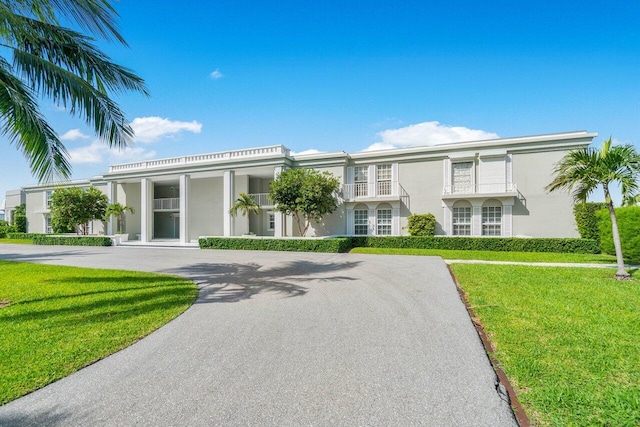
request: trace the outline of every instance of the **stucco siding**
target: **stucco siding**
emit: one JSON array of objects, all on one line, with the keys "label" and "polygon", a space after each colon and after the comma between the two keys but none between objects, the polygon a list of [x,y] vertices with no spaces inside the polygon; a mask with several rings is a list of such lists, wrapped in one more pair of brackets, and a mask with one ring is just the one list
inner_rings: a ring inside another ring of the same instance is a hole
[{"label": "stucco siding", "polygon": [[402,203],[400,209],[401,223],[401,234],[405,235],[408,234],[407,228],[407,217],[413,213],[420,214],[431,213],[436,217],[437,225],[436,234],[443,234],[443,226],[444,216],[442,204],[443,172],[443,159],[434,159],[409,163],[400,163],[398,167],[399,175],[399,182],[409,195],[409,207]]},{"label": "stucco siding", "polygon": [[189,211],[190,222],[189,227],[189,236],[190,240],[194,240],[201,236],[219,236],[223,235],[223,179],[219,177],[212,178],[192,179],[190,184]]}]

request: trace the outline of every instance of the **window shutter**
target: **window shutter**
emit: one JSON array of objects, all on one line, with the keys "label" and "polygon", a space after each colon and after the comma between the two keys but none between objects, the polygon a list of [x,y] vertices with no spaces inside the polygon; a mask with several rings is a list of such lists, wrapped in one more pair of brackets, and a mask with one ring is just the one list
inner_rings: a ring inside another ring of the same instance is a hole
[{"label": "window shutter", "polygon": [[347,209],[347,228],[346,233],[347,235],[351,235],[355,234],[354,210],[352,209]]},{"label": "window shutter", "polygon": [[399,172],[399,167],[398,163],[394,163],[391,165],[392,179],[392,187],[391,192],[393,196],[397,196],[398,194]]},{"label": "window shutter", "polygon": [[444,159],[443,170],[443,186],[448,190],[451,185],[451,161],[449,158],[445,158],[447,159]]},{"label": "window shutter", "polygon": [[472,230],[472,236],[478,236],[482,235],[482,208],[480,207],[473,207]]},{"label": "window shutter", "polygon": [[445,205],[443,210],[444,212],[444,222],[443,226],[445,234],[446,235],[452,235],[452,208],[448,206]]},{"label": "window shutter", "polygon": [[512,191],[513,189],[513,183],[512,162],[512,156],[510,153],[506,158],[506,176],[507,190]]},{"label": "window shutter", "polygon": [[506,237],[512,237],[512,206],[508,205],[509,206],[503,206],[502,227],[502,235]]},{"label": "window shutter", "polygon": [[377,234],[376,225],[376,210],[374,209],[369,209],[368,212],[368,217],[369,235],[375,235]]},{"label": "window shutter", "polygon": [[354,182],[354,167],[350,166],[351,167],[347,167],[347,177],[346,184],[353,184]]},{"label": "window shutter", "polygon": [[397,209],[392,209],[392,235],[401,235],[400,224],[400,209],[395,208]]},{"label": "window shutter", "polygon": [[505,190],[506,175],[505,158],[485,158],[480,160],[479,187],[479,192],[486,193],[504,192]]}]

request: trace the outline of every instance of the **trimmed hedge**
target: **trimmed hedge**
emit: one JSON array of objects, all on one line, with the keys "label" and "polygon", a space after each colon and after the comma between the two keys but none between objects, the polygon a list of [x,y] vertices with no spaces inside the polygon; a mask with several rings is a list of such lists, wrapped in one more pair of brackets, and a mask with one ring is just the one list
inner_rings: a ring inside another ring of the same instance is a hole
[{"label": "trimmed hedge", "polygon": [[321,239],[231,238],[211,237],[199,239],[200,248],[221,249],[265,250],[284,251],[329,252],[346,252],[355,247],[411,248],[424,249],[480,250],[493,251],[548,252],[583,253],[600,253],[599,247],[594,240],[569,238],[501,238],[455,237],[390,236],[361,236]]},{"label": "trimmed hedge", "polygon": [[46,234],[40,233],[29,233],[17,232],[13,232],[11,233],[7,233],[7,238],[10,239],[33,239],[37,236],[41,236]]},{"label": "trimmed hedge", "polygon": [[45,235],[38,235],[32,238],[34,245],[55,245],[78,246],[111,246],[112,242],[111,238],[104,236],[67,236]]},{"label": "trimmed hedge", "polygon": [[598,224],[598,220],[596,213],[598,210],[606,208],[606,204],[604,203],[586,202],[588,203],[576,203],[574,206],[573,211],[578,231],[581,237],[585,239],[592,239],[599,243],[600,239],[600,232]]},{"label": "trimmed hedge", "polygon": [[599,248],[594,240],[573,238],[507,238],[493,237],[489,238],[477,237],[449,237],[439,236],[435,237],[393,236],[364,236],[362,237],[352,237],[352,247],[372,247],[395,248],[430,249],[461,250],[506,251],[531,252],[555,252],[578,253],[600,253]]},{"label": "trimmed hedge", "polygon": [[22,214],[15,214],[13,219],[16,230],[18,232],[26,233],[27,229],[27,219],[26,215]]},{"label": "trimmed hedge", "polygon": [[221,249],[254,250],[289,251],[306,252],[328,252],[332,253],[347,252],[351,247],[349,238],[306,239],[257,238],[236,238],[214,237],[199,238],[199,245],[201,249]]},{"label": "trimmed hedge", "polygon": [[[630,206],[615,209],[617,222],[622,246],[622,250],[624,257],[635,261],[640,261],[640,206]],[[608,210],[604,209],[596,212],[600,229],[600,247],[604,253],[615,255],[615,249],[613,243],[611,219]]]}]

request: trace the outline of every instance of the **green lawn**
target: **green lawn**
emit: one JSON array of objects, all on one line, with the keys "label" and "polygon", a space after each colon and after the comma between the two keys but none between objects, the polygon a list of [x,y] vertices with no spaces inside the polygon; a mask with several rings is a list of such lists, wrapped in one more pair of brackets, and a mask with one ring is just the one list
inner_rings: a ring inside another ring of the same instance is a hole
[{"label": "green lawn", "polygon": [[530,262],[584,263],[608,263],[615,264],[616,261],[614,256],[603,254],[548,253],[549,252],[510,252],[459,250],[425,249],[368,248],[362,247],[352,249],[350,253],[379,254],[409,255],[440,256],[445,259],[450,260],[476,260],[499,261]]},{"label": "green lawn", "polygon": [[468,297],[470,303],[495,345],[495,356],[516,388],[520,399],[534,425],[573,426],[640,426],[640,279],[640,273],[636,270],[632,281],[617,281],[612,278],[614,271],[609,269],[563,268],[523,266],[454,264],[452,268]]},{"label": "green lawn", "polygon": [[0,405],[63,377],[89,364],[130,345],[177,316],[191,305],[197,294],[196,286],[192,282],[172,276],[123,271],[88,269],[0,261],[0,394]]},{"label": "green lawn", "polygon": [[16,239],[0,238],[0,244],[33,244],[33,240],[29,239]]}]

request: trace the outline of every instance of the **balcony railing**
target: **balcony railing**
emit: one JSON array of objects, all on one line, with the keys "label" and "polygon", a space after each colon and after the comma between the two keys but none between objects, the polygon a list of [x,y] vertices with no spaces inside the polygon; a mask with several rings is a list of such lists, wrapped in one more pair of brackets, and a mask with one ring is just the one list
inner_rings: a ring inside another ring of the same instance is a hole
[{"label": "balcony railing", "polygon": [[375,183],[361,183],[345,184],[343,190],[343,198],[346,200],[353,200],[369,198],[388,198],[399,199],[407,197],[409,196],[399,182],[387,181],[382,181]]},{"label": "balcony railing", "polygon": [[252,194],[248,194],[251,195],[260,207],[270,207],[274,205],[272,200],[269,197],[269,193],[256,193]]},{"label": "balcony railing", "polygon": [[455,195],[486,194],[517,193],[517,187],[515,183],[490,183],[486,184],[464,185],[455,185],[443,187],[443,195]]},{"label": "balcony railing", "polygon": [[160,198],[158,199],[154,199],[154,210],[178,210],[180,207],[180,198]]}]

